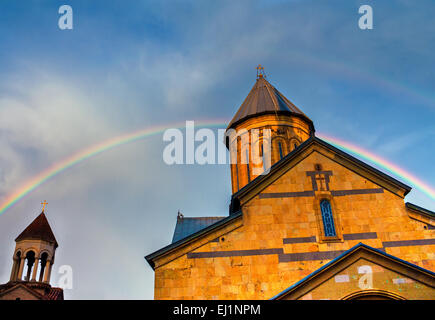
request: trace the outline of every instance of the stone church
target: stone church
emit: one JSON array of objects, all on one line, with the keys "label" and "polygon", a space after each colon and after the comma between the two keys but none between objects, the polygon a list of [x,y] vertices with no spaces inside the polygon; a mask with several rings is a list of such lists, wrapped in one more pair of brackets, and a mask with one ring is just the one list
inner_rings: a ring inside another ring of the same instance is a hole
[{"label": "stone church", "polygon": [[[404,203],[404,197],[411,191],[410,187],[316,137],[314,123],[267,80],[261,71],[252,89],[229,124],[227,130],[260,129],[260,136],[256,142],[239,136],[226,141],[232,160],[231,171],[232,194],[228,217],[186,217],[178,215],[172,243],[146,256],[146,260],[155,272],[155,299],[358,299],[435,299],[435,213],[410,203]],[[240,160],[252,147],[262,149],[263,140],[261,131],[271,129],[271,166],[268,174],[255,176],[255,163]]]},{"label": "stone church", "polygon": [[44,212],[44,206],[41,214],[15,239],[16,245],[13,256],[10,280],[8,283],[0,285],[0,300],[64,300],[63,289],[50,286],[50,278],[55,256],[55,252],[58,244]]}]

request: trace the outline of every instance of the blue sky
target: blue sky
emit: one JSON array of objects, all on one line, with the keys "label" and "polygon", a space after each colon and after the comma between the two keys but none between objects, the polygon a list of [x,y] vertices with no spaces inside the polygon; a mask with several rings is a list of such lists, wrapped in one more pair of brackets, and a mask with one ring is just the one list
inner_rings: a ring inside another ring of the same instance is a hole
[{"label": "blue sky", "polygon": [[[391,161],[434,186],[435,141],[435,33],[435,4],[431,1],[270,1],[21,1],[5,0],[0,3],[0,201],[30,178],[51,165],[85,147],[118,135],[154,125],[190,120],[232,118],[255,81],[255,67],[260,63],[264,65],[268,80],[314,121],[317,131],[347,140]],[[171,242],[178,208],[187,216],[227,216],[231,192],[229,168],[225,165],[166,166],[162,161],[163,141],[160,135],[103,153],[64,172],[35,190],[0,217],[0,284],[9,279],[15,237],[40,213],[40,202],[46,198],[48,204],[46,213],[59,243],[55,266],[71,265],[74,273],[74,289],[64,292],[67,299],[151,299],[153,295],[153,272],[142,257]],[[358,28],[358,7],[363,4],[373,5],[375,29],[363,31]],[[58,8],[65,3],[71,5],[74,13],[74,30],[58,29]],[[415,188],[405,200],[435,211],[435,202]],[[51,280],[55,285],[59,276],[55,269]]]}]

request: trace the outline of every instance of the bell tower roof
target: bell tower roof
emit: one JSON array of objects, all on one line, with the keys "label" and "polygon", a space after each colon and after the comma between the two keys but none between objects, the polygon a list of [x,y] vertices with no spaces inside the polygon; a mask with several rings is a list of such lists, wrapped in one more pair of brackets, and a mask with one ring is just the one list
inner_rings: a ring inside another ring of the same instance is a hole
[{"label": "bell tower roof", "polygon": [[23,240],[42,240],[54,243],[57,248],[58,244],[50,226],[44,212],[42,212],[15,240],[17,242]]},{"label": "bell tower roof", "polygon": [[312,120],[307,117],[303,112],[290,101],[280,92],[265,79],[264,72],[260,73],[257,72],[257,78],[256,82],[226,129],[234,128],[238,124],[252,117],[267,114],[286,114],[299,117],[308,122],[313,132],[314,132],[314,126]]}]

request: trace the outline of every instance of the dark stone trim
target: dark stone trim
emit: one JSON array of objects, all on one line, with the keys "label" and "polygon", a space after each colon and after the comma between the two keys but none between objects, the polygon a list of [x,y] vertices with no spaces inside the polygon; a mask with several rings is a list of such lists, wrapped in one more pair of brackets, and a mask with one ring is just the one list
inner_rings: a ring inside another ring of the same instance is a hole
[{"label": "dark stone trim", "polygon": [[327,171],[306,171],[306,175],[311,177],[312,176],[318,174],[330,175],[331,177],[333,174],[333,172],[329,170],[325,170]]},{"label": "dark stone trim", "polygon": [[351,240],[370,239],[376,239],[377,237],[377,233],[375,232],[369,232],[365,233],[357,233],[347,234],[343,234],[343,239],[346,240]]},{"label": "dark stone trim", "polygon": [[283,244],[303,243],[317,242],[316,241],[316,237],[314,236],[310,236],[312,237],[302,237],[288,238],[284,238],[283,240]]},{"label": "dark stone trim", "polygon": [[347,250],[342,250],[338,251],[332,251],[312,252],[296,253],[280,254],[279,257],[279,262],[305,261],[316,260],[328,260],[336,258],[338,256],[346,251]]},{"label": "dark stone trim", "polygon": [[271,249],[264,249],[242,250],[225,251],[207,252],[193,252],[187,254],[187,259],[204,258],[227,257],[240,256],[266,255],[277,254],[283,254],[283,248],[273,248]]},{"label": "dark stone trim", "polygon": [[[202,252],[187,253],[187,258],[191,259],[200,258],[210,258],[225,257],[242,256],[265,255],[278,254],[279,262],[305,261],[322,260],[332,260],[347,251],[345,250],[312,252],[292,253],[284,253],[282,248],[273,248],[271,249],[236,250],[230,251]],[[413,240],[391,241],[383,242],[383,248],[378,250],[385,252],[385,247],[411,246],[418,245],[426,245],[435,244],[435,239],[420,239],[418,240]],[[373,239],[377,238],[377,234],[373,232],[367,233],[359,233],[342,235],[345,240],[369,239]],[[287,238],[283,239],[283,244],[310,242],[315,242],[317,238],[313,237]]]},{"label": "dark stone trim", "polygon": [[405,240],[393,241],[389,241],[383,242],[383,246],[384,248],[391,247],[410,246],[425,245],[430,245],[435,244],[435,239],[418,239],[416,240]]},{"label": "dark stone trim", "polygon": [[313,196],[315,195],[314,191],[303,191],[301,192],[295,192],[275,193],[260,193],[259,196],[260,199],[275,198],[279,198],[298,197],[302,197]]},{"label": "dark stone trim", "polygon": [[330,183],[329,177],[334,175],[333,174],[332,171],[306,171],[306,176],[308,176],[311,178],[313,190],[316,191],[318,191],[317,180],[315,176],[320,174],[324,175],[324,178],[326,187],[326,191],[329,191],[329,181]]},{"label": "dark stone trim", "polygon": [[377,188],[373,189],[364,189],[344,190],[339,190],[331,191],[331,195],[334,196],[343,196],[350,195],[367,194],[371,194],[382,193],[384,192],[383,188]]},{"label": "dark stone trim", "polygon": [[[300,192],[295,192],[273,193],[260,193],[259,196],[260,199],[273,198],[279,198],[300,197],[304,197],[315,196],[315,191],[302,191]],[[374,189],[367,189],[345,190],[336,190],[330,191],[332,196],[344,196],[348,195],[369,194],[384,193],[384,188],[376,188]]]}]

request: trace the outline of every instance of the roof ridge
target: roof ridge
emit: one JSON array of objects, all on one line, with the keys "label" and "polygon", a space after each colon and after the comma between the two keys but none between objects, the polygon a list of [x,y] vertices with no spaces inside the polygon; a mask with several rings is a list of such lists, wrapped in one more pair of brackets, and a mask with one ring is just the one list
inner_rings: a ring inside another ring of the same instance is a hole
[{"label": "roof ridge", "polygon": [[196,218],[224,218],[227,216],[200,216],[196,217],[188,216],[190,217],[183,216],[183,219]]},{"label": "roof ridge", "polygon": [[284,165],[291,159],[301,152],[306,148],[313,143],[318,143],[331,150],[343,156],[353,162],[357,165],[366,169],[373,174],[380,177],[385,181],[387,181],[391,184],[399,186],[401,188],[405,189],[405,195],[411,191],[411,187],[405,184],[389,175],[358,159],[346,152],[313,135],[296,148],[270,167],[270,172],[266,175],[261,175],[252,180],[237,192],[233,193],[232,199],[237,198],[245,194],[250,190],[263,181],[269,178],[275,171],[280,169]]},{"label": "roof ridge", "polygon": [[276,96],[276,95],[271,93],[270,90],[271,89],[273,90],[274,88],[269,82],[264,79],[266,82],[266,86],[265,84],[266,89],[268,92],[273,104],[275,108],[275,113],[277,117],[278,115],[279,107],[278,102]]}]

